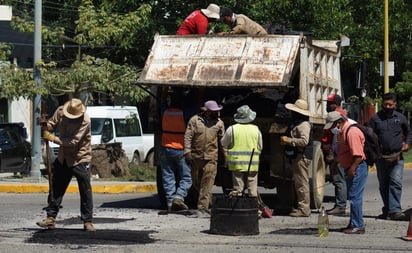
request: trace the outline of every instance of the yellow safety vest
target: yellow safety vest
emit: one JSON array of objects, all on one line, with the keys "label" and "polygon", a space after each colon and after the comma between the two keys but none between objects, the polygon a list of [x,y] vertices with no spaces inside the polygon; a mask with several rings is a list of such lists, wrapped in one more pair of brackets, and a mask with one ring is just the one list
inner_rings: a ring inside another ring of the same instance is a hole
[{"label": "yellow safety vest", "polygon": [[254,152],[250,168],[250,172],[257,172],[259,167],[259,162],[260,150],[258,150],[259,132],[258,127],[252,124],[236,124],[232,126],[233,132],[233,137],[234,143],[233,148],[229,149],[227,158],[228,162],[228,167],[230,171],[247,172],[252,152],[254,148]]}]

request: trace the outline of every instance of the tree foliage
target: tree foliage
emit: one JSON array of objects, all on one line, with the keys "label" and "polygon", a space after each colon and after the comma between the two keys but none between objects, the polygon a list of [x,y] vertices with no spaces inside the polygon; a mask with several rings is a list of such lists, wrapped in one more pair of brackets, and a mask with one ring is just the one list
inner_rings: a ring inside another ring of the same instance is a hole
[{"label": "tree foliage", "polygon": [[[68,84],[64,77],[76,78],[68,73],[72,70],[81,73],[86,73],[91,66],[86,63],[86,59],[94,59],[94,68],[102,67],[106,72],[93,69],[101,75],[94,75],[93,87],[102,88],[109,77],[106,73],[118,73],[135,78],[134,74],[127,75],[127,70],[136,73],[136,68],[142,68],[156,33],[165,34],[174,34],[180,23],[195,9],[206,8],[209,3],[215,3],[221,6],[230,8],[236,13],[242,13],[262,24],[285,24],[289,30],[310,32],[315,39],[337,40],[340,33],[347,35],[351,40],[351,46],[342,50],[342,78],[347,96],[359,93],[354,84],[356,64],[361,61],[367,61],[367,79],[369,95],[382,94],[383,79],[380,75],[379,62],[383,60],[384,5],[383,1],[356,0],[301,0],[297,1],[271,0],[218,0],[214,1],[174,0],[157,1],[153,0],[57,0],[53,1],[43,0],[43,63],[55,62],[56,66],[42,76],[47,81],[46,75],[53,73],[65,73],[59,78],[49,78],[55,82]],[[395,76],[390,79],[392,89],[398,81],[403,82],[402,74],[411,68],[412,50],[409,42],[412,36],[412,24],[411,1],[397,0],[389,0],[390,60],[395,62]],[[33,32],[34,0],[4,0],[5,4],[12,4],[14,13],[14,25],[24,32]],[[111,83],[119,90],[127,90],[133,88],[136,81],[120,78],[114,74]],[[224,24],[211,23],[214,32],[218,32],[222,29],[229,29]],[[96,63],[96,59],[107,62],[106,69]],[[87,79],[80,83],[90,83]],[[111,93],[110,86],[106,92]],[[81,72],[79,68],[86,68]]]}]

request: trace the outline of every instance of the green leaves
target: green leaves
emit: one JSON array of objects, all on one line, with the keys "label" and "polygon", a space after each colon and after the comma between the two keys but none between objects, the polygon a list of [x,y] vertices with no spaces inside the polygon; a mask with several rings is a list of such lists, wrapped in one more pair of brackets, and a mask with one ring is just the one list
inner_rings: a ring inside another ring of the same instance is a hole
[{"label": "green leaves", "polygon": [[131,11],[125,14],[120,14],[104,10],[104,7],[96,8],[91,0],[85,0],[79,8],[79,18],[76,22],[76,30],[77,34],[74,38],[78,44],[84,45],[88,45],[92,47],[104,45],[116,44],[125,49],[133,47],[136,40],[136,36],[140,30],[148,26],[149,17],[151,10],[150,4],[142,4],[137,11]]},{"label": "green leaves", "polygon": [[17,68],[13,65],[3,66],[0,70],[1,81],[0,86],[2,96],[10,99],[17,98],[21,96],[28,98],[35,94],[39,94],[43,96],[56,96],[66,94],[72,94],[77,98],[81,92],[92,92],[103,93],[112,96],[124,96],[129,98],[133,102],[141,101],[148,94],[143,90],[134,84],[140,75],[139,70],[127,65],[120,65],[114,64],[106,59],[97,59],[88,55],[84,55],[82,59],[74,62],[70,68],[56,68],[56,64],[45,64],[41,62],[37,66],[41,72],[41,84],[37,85],[33,80],[33,71],[31,70]]}]

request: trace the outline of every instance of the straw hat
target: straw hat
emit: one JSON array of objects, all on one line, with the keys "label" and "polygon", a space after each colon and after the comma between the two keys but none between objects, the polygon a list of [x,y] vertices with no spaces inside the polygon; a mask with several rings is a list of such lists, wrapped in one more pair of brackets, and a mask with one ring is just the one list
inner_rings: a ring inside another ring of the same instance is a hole
[{"label": "straw hat", "polygon": [[75,119],[80,117],[83,116],[83,115],[86,110],[85,106],[83,104],[80,99],[73,98],[65,103],[63,107],[63,110],[64,116],[70,119]]},{"label": "straw hat", "polygon": [[288,103],[284,106],[289,110],[291,110],[306,116],[310,116],[311,114],[309,110],[308,109],[308,104],[305,100],[301,99],[297,99],[294,104]]},{"label": "straw hat", "polygon": [[256,112],[252,111],[249,107],[248,105],[243,105],[237,109],[237,113],[234,114],[234,119],[236,122],[246,124],[252,122],[256,117]]},{"label": "straw hat", "polygon": [[206,8],[208,9],[201,9],[201,11],[206,17],[216,19],[220,19],[220,7],[218,5],[214,4],[208,4],[210,5]]}]

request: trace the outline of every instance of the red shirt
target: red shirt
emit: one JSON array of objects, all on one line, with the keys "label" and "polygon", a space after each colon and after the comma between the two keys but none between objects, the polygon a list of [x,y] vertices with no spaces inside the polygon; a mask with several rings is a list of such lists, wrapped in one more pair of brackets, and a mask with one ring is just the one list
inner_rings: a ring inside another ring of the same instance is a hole
[{"label": "red shirt", "polygon": [[206,34],[207,32],[208,24],[208,20],[206,16],[199,10],[195,10],[183,21],[176,33],[178,35],[199,34]]}]

